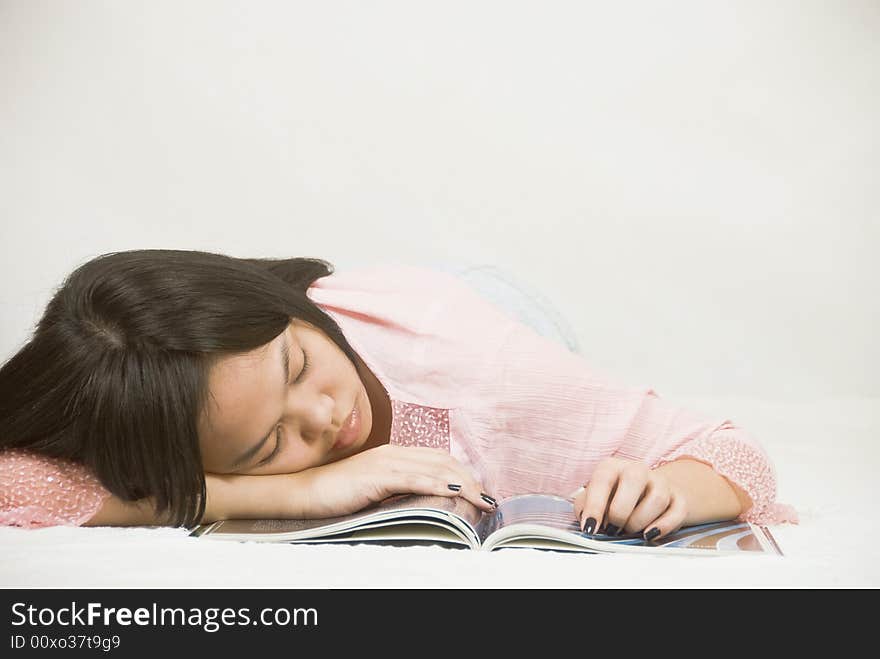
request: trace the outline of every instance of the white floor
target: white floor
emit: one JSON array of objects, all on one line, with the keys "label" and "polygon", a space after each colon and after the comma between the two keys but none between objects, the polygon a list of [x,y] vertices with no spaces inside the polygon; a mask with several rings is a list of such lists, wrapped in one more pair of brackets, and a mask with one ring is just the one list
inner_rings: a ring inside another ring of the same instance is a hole
[{"label": "white floor", "polygon": [[605,556],[516,549],[483,553],[437,547],[305,546],[215,542],[188,537],[186,531],[173,529],[59,528],[28,530],[0,527],[0,587],[273,587],[322,588],[401,587],[542,587],[559,588],[694,587],[880,587],[876,472],[880,467],[880,398],[829,399],[795,403],[738,398],[714,399],[678,396],[675,400],[707,412],[722,414],[749,428],[762,442],[774,460],[779,477],[779,501],[794,505],[802,516],[800,525],[778,525],[771,529],[785,554],[783,558],[758,556],[693,558],[644,556]]}]

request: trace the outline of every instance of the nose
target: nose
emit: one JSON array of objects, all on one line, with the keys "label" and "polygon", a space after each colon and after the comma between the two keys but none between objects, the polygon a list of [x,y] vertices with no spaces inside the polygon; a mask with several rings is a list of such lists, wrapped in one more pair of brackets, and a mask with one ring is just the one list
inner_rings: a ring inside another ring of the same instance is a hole
[{"label": "nose", "polygon": [[310,399],[303,400],[301,395],[299,401],[295,401],[293,417],[298,424],[301,437],[305,442],[313,442],[319,440],[323,437],[334,437],[339,428],[339,423],[334,420],[335,402],[331,397],[324,393]]}]

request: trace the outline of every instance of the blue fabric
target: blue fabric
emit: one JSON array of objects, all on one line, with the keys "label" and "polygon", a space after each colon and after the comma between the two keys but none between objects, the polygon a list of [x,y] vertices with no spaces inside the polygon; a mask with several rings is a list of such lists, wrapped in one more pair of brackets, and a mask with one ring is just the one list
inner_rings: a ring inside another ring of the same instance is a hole
[{"label": "blue fabric", "polygon": [[556,341],[576,353],[582,353],[575,333],[564,315],[551,302],[532,286],[495,266],[454,262],[427,263],[429,268],[454,274],[491,302],[534,330],[541,335]]}]

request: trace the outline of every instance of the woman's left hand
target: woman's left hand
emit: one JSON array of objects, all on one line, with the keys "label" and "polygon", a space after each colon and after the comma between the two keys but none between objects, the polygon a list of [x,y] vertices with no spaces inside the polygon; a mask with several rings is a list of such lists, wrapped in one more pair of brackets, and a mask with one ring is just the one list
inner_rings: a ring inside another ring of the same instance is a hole
[{"label": "woman's left hand", "polygon": [[588,533],[597,533],[601,528],[608,535],[643,532],[646,539],[653,540],[667,535],[679,529],[685,520],[688,508],[683,492],[660,471],[650,469],[645,463],[621,458],[610,457],[604,459],[596,466],[591,479],[574,499],[574,508],[581,529]]}]

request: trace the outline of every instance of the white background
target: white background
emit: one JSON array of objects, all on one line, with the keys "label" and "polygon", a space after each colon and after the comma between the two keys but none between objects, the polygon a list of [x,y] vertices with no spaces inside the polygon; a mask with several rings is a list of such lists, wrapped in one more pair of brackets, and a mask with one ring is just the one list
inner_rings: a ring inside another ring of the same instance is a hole
[{"label": "white background", "polygon": [[0,355],[10,357],[25,341],[54,289],[75,266],[103,252],[152,247],[216,250],[237,256],[318,256],[342,267],[363,262],[456,260],[494,264],[532,283],[563,310],[577,331],[585,356],[598,367],[664,394],[768,396],[786,400],[830,396],[880,395],[877,296],[880,188],[880,5],[875,2],[295,2],[0,1],[0,212],[4,253],[0,263]]}]

